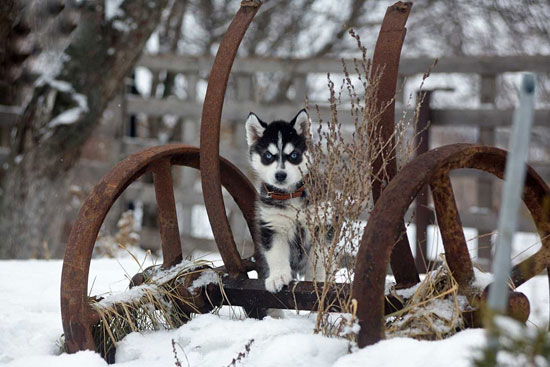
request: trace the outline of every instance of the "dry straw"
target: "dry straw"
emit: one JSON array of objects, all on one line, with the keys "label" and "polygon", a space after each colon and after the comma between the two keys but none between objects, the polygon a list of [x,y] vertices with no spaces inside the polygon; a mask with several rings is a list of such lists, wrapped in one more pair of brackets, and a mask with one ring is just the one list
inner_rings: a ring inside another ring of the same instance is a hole
[{"label": "dry straw", "polygon": [[134,213],[131,209],[122,214],[117,223],[117,232],[114,236],[110,235],[106,235],[100,232],[96,241],[96,244],[94,248],[94,256],[99,257],[104,257],[115,258],[122,253],[128,253],[132,255],[131,251],[135,249],[140,240],[140,236],[135,229]]},{"label": "dry straw", "polygon": [[[380,176],[387,182],[386,168],[391,160],[396,159],[400,167],[409,160],[415,150],[416,125],[420,103],[418,102],[412,116],[404,114],[396,124],[394,134],[386,140],[381,138],[379,124],[382,114],[393,101],[381,106],[375,101],[383,70],[371,70],[371,63],[358,35],[350,30],[350,35],[355,39],[362,55],[360,59],[353,59],[354,76],[342,60],[344,77],[338,88],[331,76],[327,76],[330,95],[329,100],[331,115],[329,119],[322,120],[318,106],[313,107],[317,114],[318,126],[309,128],[316,136],[309,135],[307,140],[308,148],[306,187],[309,201],[305,216],[306,224],[311,242],[316,281],[324,282],[328,286],[316,288],[319,306],[316,322],[316,331],[328,335],[343,335],[350,339],[354,339],[355,319],[356,304],[343,283],[352,283],[354,277],[355,257],[364,228],[364,224],[372,207],[372,183]],[[349,113],[353,122],[353,132],[347,134],[340,121],[339,109],[343,105],[350,106]],[[334,318],[328,312],[335,305],[344,312],[341,317]],[[340,295],[327,304],[329,289],[336,289]],[[380,171],[375,172],[373,162],[379,158],[383,161]]]},{"label": "dry straw", "polygon": [[[131,332],[140,331],[171,329],[178,328],[189,320],[192,313],[202,313],[197,304],[197,299],[202,286],[210,282],[217,282],[221,288],[221,281],[218,275],[209,267],[210,263],[206,261],[184,262],[167,270],[161,270],[159,266],[149,267],[143,272],[145,279],[143,283],[121,294],[115,294],[104,298],[91,300],[91,305],[99,316],[99,322],[93,329],[95,343],[102,355],[106,356],[113,351],[119,341]],[[211,309],[222,305],[213,305],[206,309]]]},{"label": "dry straw", "polygon": [[399,291],[391,290],[392,295],[403,301],[403,309],[386,316],[386,337],[409,337],[426,340],[437,340],[453,335],[464,328],[464,320],[461,312],[472,310],[465,296],[459,295],[459,287],[443,257],[443,263],[436,269],[427,273],[424,279],[413,288]]}]

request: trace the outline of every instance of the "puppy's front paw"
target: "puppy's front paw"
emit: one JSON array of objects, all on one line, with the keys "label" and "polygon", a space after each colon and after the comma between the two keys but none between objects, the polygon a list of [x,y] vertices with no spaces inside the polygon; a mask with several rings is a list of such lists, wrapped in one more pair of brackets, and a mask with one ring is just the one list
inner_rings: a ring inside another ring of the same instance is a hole
[{"label": "puppy's front paw", "polygon": [[292,276],[290,271],[285,271],[281,272],[272,272],[269,277],[265,281],[265,289],[272,293],[276,293],[280,291],[282,287],[289,284],[292,280]]}]

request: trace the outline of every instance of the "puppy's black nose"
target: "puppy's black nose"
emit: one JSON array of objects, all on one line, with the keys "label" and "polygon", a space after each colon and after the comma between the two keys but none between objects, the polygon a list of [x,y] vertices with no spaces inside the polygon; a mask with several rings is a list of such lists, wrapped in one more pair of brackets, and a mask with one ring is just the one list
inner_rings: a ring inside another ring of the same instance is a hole
[{"label": "puppy's black nose", "polygon": [[285,172],[281,171],[277,172],[276,171],[275,177],[278,182],[282,182],[286,180],[287,174]]}]

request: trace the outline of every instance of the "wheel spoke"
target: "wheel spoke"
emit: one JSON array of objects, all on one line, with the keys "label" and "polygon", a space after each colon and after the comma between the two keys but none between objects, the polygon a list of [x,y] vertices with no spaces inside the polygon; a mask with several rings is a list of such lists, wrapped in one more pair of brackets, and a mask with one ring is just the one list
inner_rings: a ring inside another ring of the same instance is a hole
[{"label": "wheel spoke", "polygon": [[530,279],[539,274],[547,268],[549,264],[549,255],[545,249],[541,248],[539,251],[528,258],[522,261],[514,266],[511,271],[510,276],[515,287],[518,287]]},{"label": "wheel spoke", "polygon": [[449,176],[448,171],[441,171],[430,184],[433,197],[437,220],[441,233],[447,263],[455,279],[462,289],[467,288],[471,283],[474,278],[473,268],[462,227],[462,225]]},{"label": "wheel spoke", "polygon": [[394,247],[391,254],[390,261],[391,266],[398,288],[409,288],[420,282],[418,271],[415,265],[415,260],[411,251],[407,235],[405,224],[402,222],[400,223],[399,232],[401,235]]},{"label": "wheel spoke", "polygon": [[177,264],[182,261],[182,255],[180,237],[177,218],[171,170],[171,164],[169,159],[162,159],[152,164],[151,169],[153,176],[157,205],[158,217],[164,262],[162,267],[167,268]]}]

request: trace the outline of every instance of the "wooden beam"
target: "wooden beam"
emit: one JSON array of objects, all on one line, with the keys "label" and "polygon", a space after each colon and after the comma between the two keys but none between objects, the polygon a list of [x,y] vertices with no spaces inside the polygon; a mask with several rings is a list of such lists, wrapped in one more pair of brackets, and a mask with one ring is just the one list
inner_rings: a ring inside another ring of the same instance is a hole
[{"label": "wooden beam", "polygon": [[[539,55],[531,56],[525,55],[521,56],[469,56],[441,57],[432,73],[448,73],[452,72],[482,74],[490,73],[495,74],[509,72],[529,71],[546,73],[550,71],[550,56]],[[280,58],[269,57],[265,58],[239,58],[235,60],[232,70],[235,73],[272,72],[274,71],[291,72],[306,74],[313,73],[342,73],[342,60],[338,58],[322,58],[300,59]],[[209,73],[214,59],[209,56],[194,57],[172,54],[162,54],[154,55],[144,54],[138,62],[138,66],[142,66],[155,70],[166,70],[184,73],[204,71]],[[411,75],[425,73],[435,60],[431,57],[420,57],[416,58],[401,58],[399,73],[403,75]],[[353,66],[353,58],[344,60],[349,66]],[[349,72],[354,72],[353,67],[348,67]]]},{"label": "wooden beam", "polygon": [[[432,109],[433,126],[450,125],[496,127],[511,125],[512,109],[499,110],[479,109]],[[162,99],[148,99],[132,96],[127,96],[127,103],[128,113],[132,114],[142,113],[153,116],[172,115],[200,119],[202,108],[201,104],[174,98]],[[245,101],[233,101],[224,105],[223,118],[234,121],[245,121],[249,111],[258,111],[261,115],[262,119],[269,120],[280,118],[291,118],[295,112],[301,109],[304,105],[292,104],[286,104],[268,105]],[[535,112],[535,126],[547,126],[550,122],[550,109],[540,109]],[[351,118],[344,107],[341,107],[339,117],[341,122],[345,124],[352,124]],[[324,119],[330,116],[330,108],[326,106],[320,106],[321,115]],[[396,120],[401,118],[403,109],[396,108]],[[413,115],[413,110],[408,110],[409,116]],[[314,114],[312,119],[317,119]]]}]

